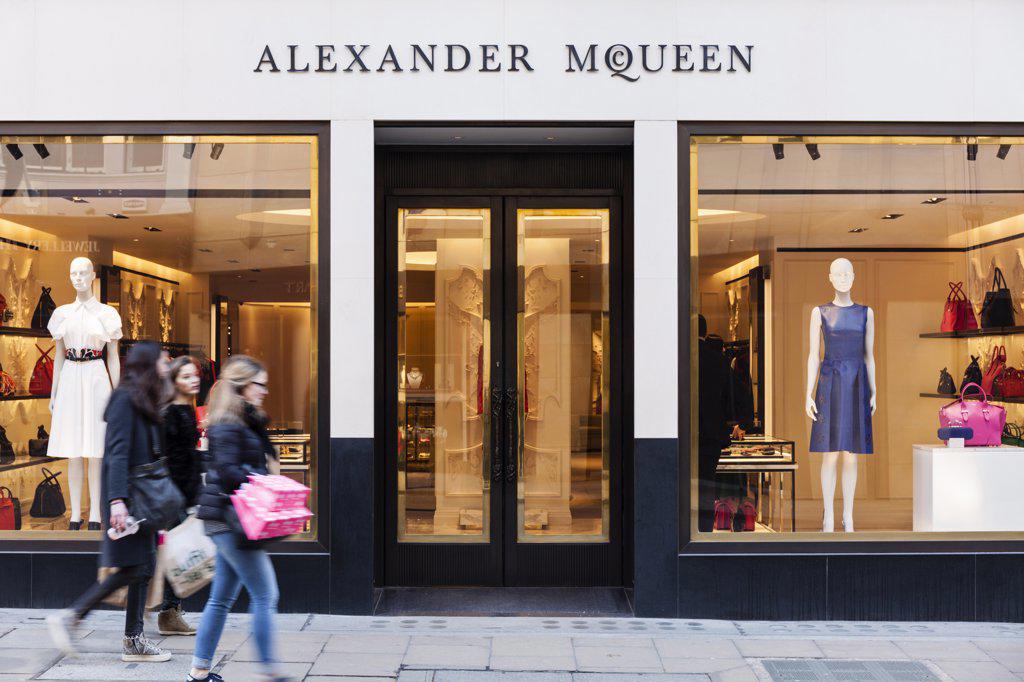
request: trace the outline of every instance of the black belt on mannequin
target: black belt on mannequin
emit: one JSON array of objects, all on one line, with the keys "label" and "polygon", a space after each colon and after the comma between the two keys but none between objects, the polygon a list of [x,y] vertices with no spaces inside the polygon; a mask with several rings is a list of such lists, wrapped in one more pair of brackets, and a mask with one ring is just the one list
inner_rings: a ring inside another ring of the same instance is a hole
[{"label": "black belt on mannequin", "polygon": [[103,351],[94,349],[66,349],[65,354],[65,359],[72,362],[86,362],[103,359]]}]

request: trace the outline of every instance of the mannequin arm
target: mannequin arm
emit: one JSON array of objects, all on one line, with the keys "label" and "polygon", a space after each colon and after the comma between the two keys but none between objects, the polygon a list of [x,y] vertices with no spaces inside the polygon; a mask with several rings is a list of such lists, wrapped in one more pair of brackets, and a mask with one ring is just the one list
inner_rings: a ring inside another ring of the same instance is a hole
[{"label": "mannequin arm", "polygon": [[112,388],[116,388],[119,382],[120,376],[120,363],[118,349],[118,341],[111,341],[106,344],[106,363],[111,382]]},{"label": "mannequin arm", "polygon": [[820,343],[821,317],[819,308],[815,307],[812,311],[809,327],[809,350],[807,362],[807,375],[805,409],[806,414],[813,421],[817,421],[817,409],[814,399],[814,390],[817,380],[820,364]]},{"label": "mannequin arm", "polygon": [[867,371],[868,379],[870,390],[870,400],[871,414],[874,415],[876,408],[876,371],[873,353],[874,339],[874,316],[872,308],[867,308],[867,314],[865,336],[865,353],[864,360]]},{"label": "mannequin arm", "polygon": [[53,375],[51,385],[51,394],[49,402],[49,409],[52,413],[57,392],[57,389],[62,367],[65,361],[65,346],[60,338],[55,341],[55,347],[53,363]]}]

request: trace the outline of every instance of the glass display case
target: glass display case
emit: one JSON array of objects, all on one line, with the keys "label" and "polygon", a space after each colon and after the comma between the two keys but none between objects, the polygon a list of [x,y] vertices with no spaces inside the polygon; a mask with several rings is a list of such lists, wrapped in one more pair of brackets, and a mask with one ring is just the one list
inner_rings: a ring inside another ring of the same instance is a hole
[{"label": "glass display case", "polygon": [[[795,482],[798,466],[795,454],[795,441],[762,435],[749,435],[733,441],[721,453],[716,470],[719,495],[716,505],[724,504],[723,514],[732,516],[733,523],[724,528],[722,523],[716,523],[716,531],[749,530],[764,532],[795,531],[796,507]],[[750,524],[742,523],[744,505],[749,502],[753,506],[749,511],[753,517]],[[789,480],[788,500],[789,512],[786,520],[786,476]]]}]

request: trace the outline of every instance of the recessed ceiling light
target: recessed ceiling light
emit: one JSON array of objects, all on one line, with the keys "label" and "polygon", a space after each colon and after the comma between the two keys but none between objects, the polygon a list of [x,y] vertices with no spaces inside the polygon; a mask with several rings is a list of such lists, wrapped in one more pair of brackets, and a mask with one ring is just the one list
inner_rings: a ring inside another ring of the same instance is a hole
[{"label": "recessed ceiling light", "polygon": [[204,253],[212,253],[213,251],[212,249],[206,248],[199,248],[198,251]]},{"label": "recessed ceiling light", "polygon": [[884,220],[894,220],[900,218],[905,214],[899,213],[888,213],[881,218]]},{"label": "recessed ceiling light", "polygon": [[283,251],[286,252],[293,252],[296,250],[293,248],[284,248]]},{"label": "recessed ceiling light", "polygon": [[947,199],[943,197],[934,196],[936,197],[931,197],[922,202],[922,204],[932,205],[939,204]]},{"label": "recessed ceiling light", "polygon": [[557,138],[554,136],[547,136],[545,139],[548,141],[555,141]]},{"label": "recessed ceiling light", "polygon": [[229,263],[234,264],[240,263],[239,262],[239,260],[235,259],[230,259],[226,261]]},{"label": "recessed ceiling light", "polygon": [[454,141],[459,141],[463,139],[463,136],[459,135],[453,135],[451,139]]},{"label": "recessed ceiling light", "polygon": [[152,232],[153,233],[162,231],[162,229],[154,226],[145,226],[143,229],[148,232]]},{"label": "recessed ceiling light", "polygon": [[128,216],[125,215],[120,213],[107,213],[108,216],[115,219],[128,219]]},{"label": "recessed ceiling light", "polygon": [[261,269],[257,268],[250,268],[251,273],[252,272],[257,272],[255,273],[261,272]]},{"label": "recessed ceiling light", "polygon": [[83,198],[79,196],[73,196],[69,197],[65,197],[63,198],[73,203],[88,203],[88,201]]},{"label": "recessed ceiling light", "polygon": [[133,238],[132,241],[134,242],[138,242],[140,241],[139,238]]},{"label": "recessed ceiling light", "polygon": [[860,227],[854,227],[856,228],[852,228],[847,232],[857,234],[862,233],[868,230],[870,228]]},{"label": "recessed ceiling light", "polygon": [[236,278],[241,279],[242,277],[242,275],[236,275]]}]

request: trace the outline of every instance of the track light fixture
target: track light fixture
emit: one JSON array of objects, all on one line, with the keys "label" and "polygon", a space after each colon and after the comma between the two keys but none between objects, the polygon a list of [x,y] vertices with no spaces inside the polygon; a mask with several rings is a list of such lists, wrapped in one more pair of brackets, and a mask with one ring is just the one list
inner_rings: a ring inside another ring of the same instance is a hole
[{"label": "track light fixture", "polygon": [[218,160],[220,157],[224,149],[224,143],[217,143],[212,146],[210,154],[210,158],[213,160]]},{"label": "track light fixture", "polygon": [[978,148],[978,144],[967,144],[967,161],[975,161],[977,157]]},{"label": "track light fixture", "polygon": [[1008,144],[1003,144],[999,146],[997,153],[997,157],[1002,160],[1005,160],[1012,146]]},{"label": "track light fixture", "polygon": [[20,148],[17,144],[6,144],[5,147],[14,160],[19,160],[23,157],[23,153]]},{"label": "track light fixture", "polygon": [[811,159],[815,161],[819,159],[821,155],[818,149],[818,144],[806,144],[805,146],[809,155]]},{"label": "track light fixture", "polygon": [[784,145],[780,143],[772,144],[773,152],[776,160],[782,160],[784,157]]},{"label": "track light fixture", "polygon": [[41,159],[45,159],[49,157],[50,153],[47,148],[45,144],[32,144],[33,147],[40,157]]},{"label": "track light fixture", "polygon": [[185,143],[183,150],[183,158],[188,159],[192,159],[196,146],[196,143]]}]

